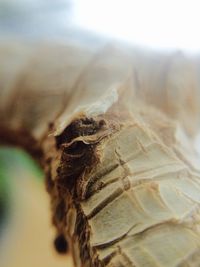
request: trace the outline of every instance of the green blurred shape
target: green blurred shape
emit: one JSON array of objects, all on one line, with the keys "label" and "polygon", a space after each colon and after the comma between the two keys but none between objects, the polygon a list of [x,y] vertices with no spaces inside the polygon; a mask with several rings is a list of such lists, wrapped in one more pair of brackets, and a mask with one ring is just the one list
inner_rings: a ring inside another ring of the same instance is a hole
[{"label": "green blurred shape", "polygon": [[[11,195],[10,186],[10,182],[7,171],[8,169],[6,158],[4,155],[4,149],[0,149],[0,226],[1,228],[3,224],[8,217],[10,208],[10,193]],[[1,233],[1,229],[0,228],[0,233]]]},{"label": "green blurred shape", "polygon": [[[12,210],[12,202],[14,191],[12,188],[12,174],[23,168],[28,171],[26,172],[31,175],[27,175],[27,179],[33,178],[42,181],[44,176],[42,171],[33,159],[24,151],[16,148],[4,147],[0,147],[0,232],[3,225],[9,219],[9,215]],[[18,178],[20,183],[20,174]]]}]

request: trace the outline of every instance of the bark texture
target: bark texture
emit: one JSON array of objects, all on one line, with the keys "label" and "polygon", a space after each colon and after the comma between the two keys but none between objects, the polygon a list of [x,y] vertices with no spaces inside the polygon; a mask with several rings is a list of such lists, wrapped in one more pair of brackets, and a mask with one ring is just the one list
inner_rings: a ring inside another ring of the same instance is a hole
[{"label": "bark texture", "polygon": [[179,53],[168,55],[154,54],[122,47],[109,46],[99,49],[90,49],[86,47],[42,44],[37,46],[18,44],[14,47],[3,44],[0,50],[2,77],[0,82],[1,126],[0,136],[2,143],[18,144],[28,150],[38,160],[45,170],[47,189],[50,195],[53,218],[59,236],[68,240],[73,255],[75,266],[144,267],[200,267],[200,175],[196,161],[198,157],[195,153],[191,138],[197,131],[199,119],[198,64],[191,58]]}]

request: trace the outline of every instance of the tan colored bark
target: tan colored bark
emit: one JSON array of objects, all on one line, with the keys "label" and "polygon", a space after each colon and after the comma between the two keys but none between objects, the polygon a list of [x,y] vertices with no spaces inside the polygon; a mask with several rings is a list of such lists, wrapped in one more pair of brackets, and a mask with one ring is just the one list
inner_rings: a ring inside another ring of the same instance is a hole
[{"label": "tan colored bark", "polygon": [[[105,47],[96,52],[73,46],[54,46],[44,45],[37,48],[29,48],[29,58],[26,62],[26,67],[20,62],[19,69],[12,73],[5,72],[2,79],[9,77],[3,84],[8,84],[10,91],[2,90],[1,105],[1,137],[4,142],[17,143],[30,151],[34,147],[40,155],[39,160],[46,173],[47,189],[51,197],[53,220],[59,235],[64,235],[69,242],[76,266],[99,266],[172,267],[199,266],[200,258],[199,206],[200,200],[200,180],[199,171],[195,163],[197,159],[190,136],[195,134],[199,119],[197,67],[191,59],[179,54],[173,55],[144,54],[140,51],[135,52],[128,48]],[[24,136],[30,137],[24,146]],[[13,139],[13,133],[20,137]],[[12,84],[9,79],[13,79]]]}]

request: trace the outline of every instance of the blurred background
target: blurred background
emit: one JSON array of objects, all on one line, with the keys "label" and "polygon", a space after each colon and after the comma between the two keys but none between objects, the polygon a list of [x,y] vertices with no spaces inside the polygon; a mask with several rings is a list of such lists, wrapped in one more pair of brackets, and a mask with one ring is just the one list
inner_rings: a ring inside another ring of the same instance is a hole
[{"label": "blurred background", "polygon": [[18,149],[1,147],[0,152],[0,267],[22,267],[28,266],[32,267],[39,266],[57,267],[66,266],[72,266],[70,255],[60,256],[55,252],[53,244],[55,236],[55,230],[51,224],[51,217],[49,203],[49,198],[46,192],[44,182],[44,178],[43,174],[36,164],[26,153]]},{"label": "blurred background", "polygon": [[70,39],[93,43],[102,42],[106,39],[109,40],[114,39],[145,47],[149,47],[153,49],[182,49],[193,52],[200,50],[200,38],[198,38],[198,26],[200,21],[199,14],[199,0],[167,0],[169,1],[161,0],[117,0],[39,0],[0,0],[0,32],[1,36],[14,36],[35,39],[33,38],[64,40]]},{"label": "blurred background", "polygon": [[[198,35],[198,28],[200,20],[198,6],[200,1],[159,0],[141,1],[131,0],[48,0],[0,0],[0,40],[20,40],[60,42],[76,42],[93,46],[98,46],[110,41],[116,41],[154,50],[172,50],[181,49],[191,53],[198,53],[200,49],[200,39]],[[45,266],[52,267],[66,266],[71,267],[72,263],[69,255],[59,256],[54,250],[53,243],[55,232],[51,224],[49,199],[45,190],[43,173],[26,153],[14,148],[0,147],[0,267],[20,267]]]}]

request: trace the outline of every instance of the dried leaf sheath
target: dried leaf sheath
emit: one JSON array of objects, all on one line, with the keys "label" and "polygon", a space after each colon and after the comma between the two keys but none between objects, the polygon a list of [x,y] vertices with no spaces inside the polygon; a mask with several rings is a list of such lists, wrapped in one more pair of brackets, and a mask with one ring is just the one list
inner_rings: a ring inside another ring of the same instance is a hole
[{"label": "dried leaf sheath", "polygon": [[[77,266],[184,266],[194,259],[198,267],[200,252],[199,219],[200,184],[199,175],[195,173],[177,156],[174,141],[175,135],[171,139],[171,143],[157,135],[148,124],[148,110],[134,108],[132,112],[125,113],[125,107],[119,103],[110,106],[106,113],[93,116],[87,116],[87,112],[77,116],[65,129],[62,133],[56,136],[57,144],[60,155],[57,165],[57,172],[52,182],[53,186],[49,191],[53,197],[54,221],[58,228],[60,233],[64,233],[70,241],[75,261]],[[63,217],[58,216],[61,203],[65,203],[63,211]],[[120,111],[123,107],[123,116],[120,118]],[[163,121],[167,124],[167,119],[163,117]]]},{"label": "dried leaf sheath", "polygon": [[[41,140],[37,134],[37,126],[33,127],[34,131],[28,129],[31,134],[39,143],[43,155],[41,160],[47,175],[47,187],[51,197],[53,216],[53,221],[57,228],[59,234],[64,235],[69,241],[76,266],[103,266],[172,267],[199,266],[200,256],[199,212],[200,192],[200,178],[182,140],[178,138],[176,124],[170,119],[156,109],[148,106],[147,101],[136,94],[129,83],[118,87],[115,82],[126,80],[127,74],[130,75],[131,60],[123,54],[117,62],[122,62],[123,57],[126,68],[117,67],[117,63],[111,64],[117,56],[109,57],[105,54],[104,61],[102,55],[92,60],[75,84],[76,91],[71,90],[70,101],[60,109],[50,127],[50,135],[44,131]],[[97,75],[102,66],[108,66],[107,79],[102,80],[103,75]],[[40,125],[45,122],[45,115]]]}]

